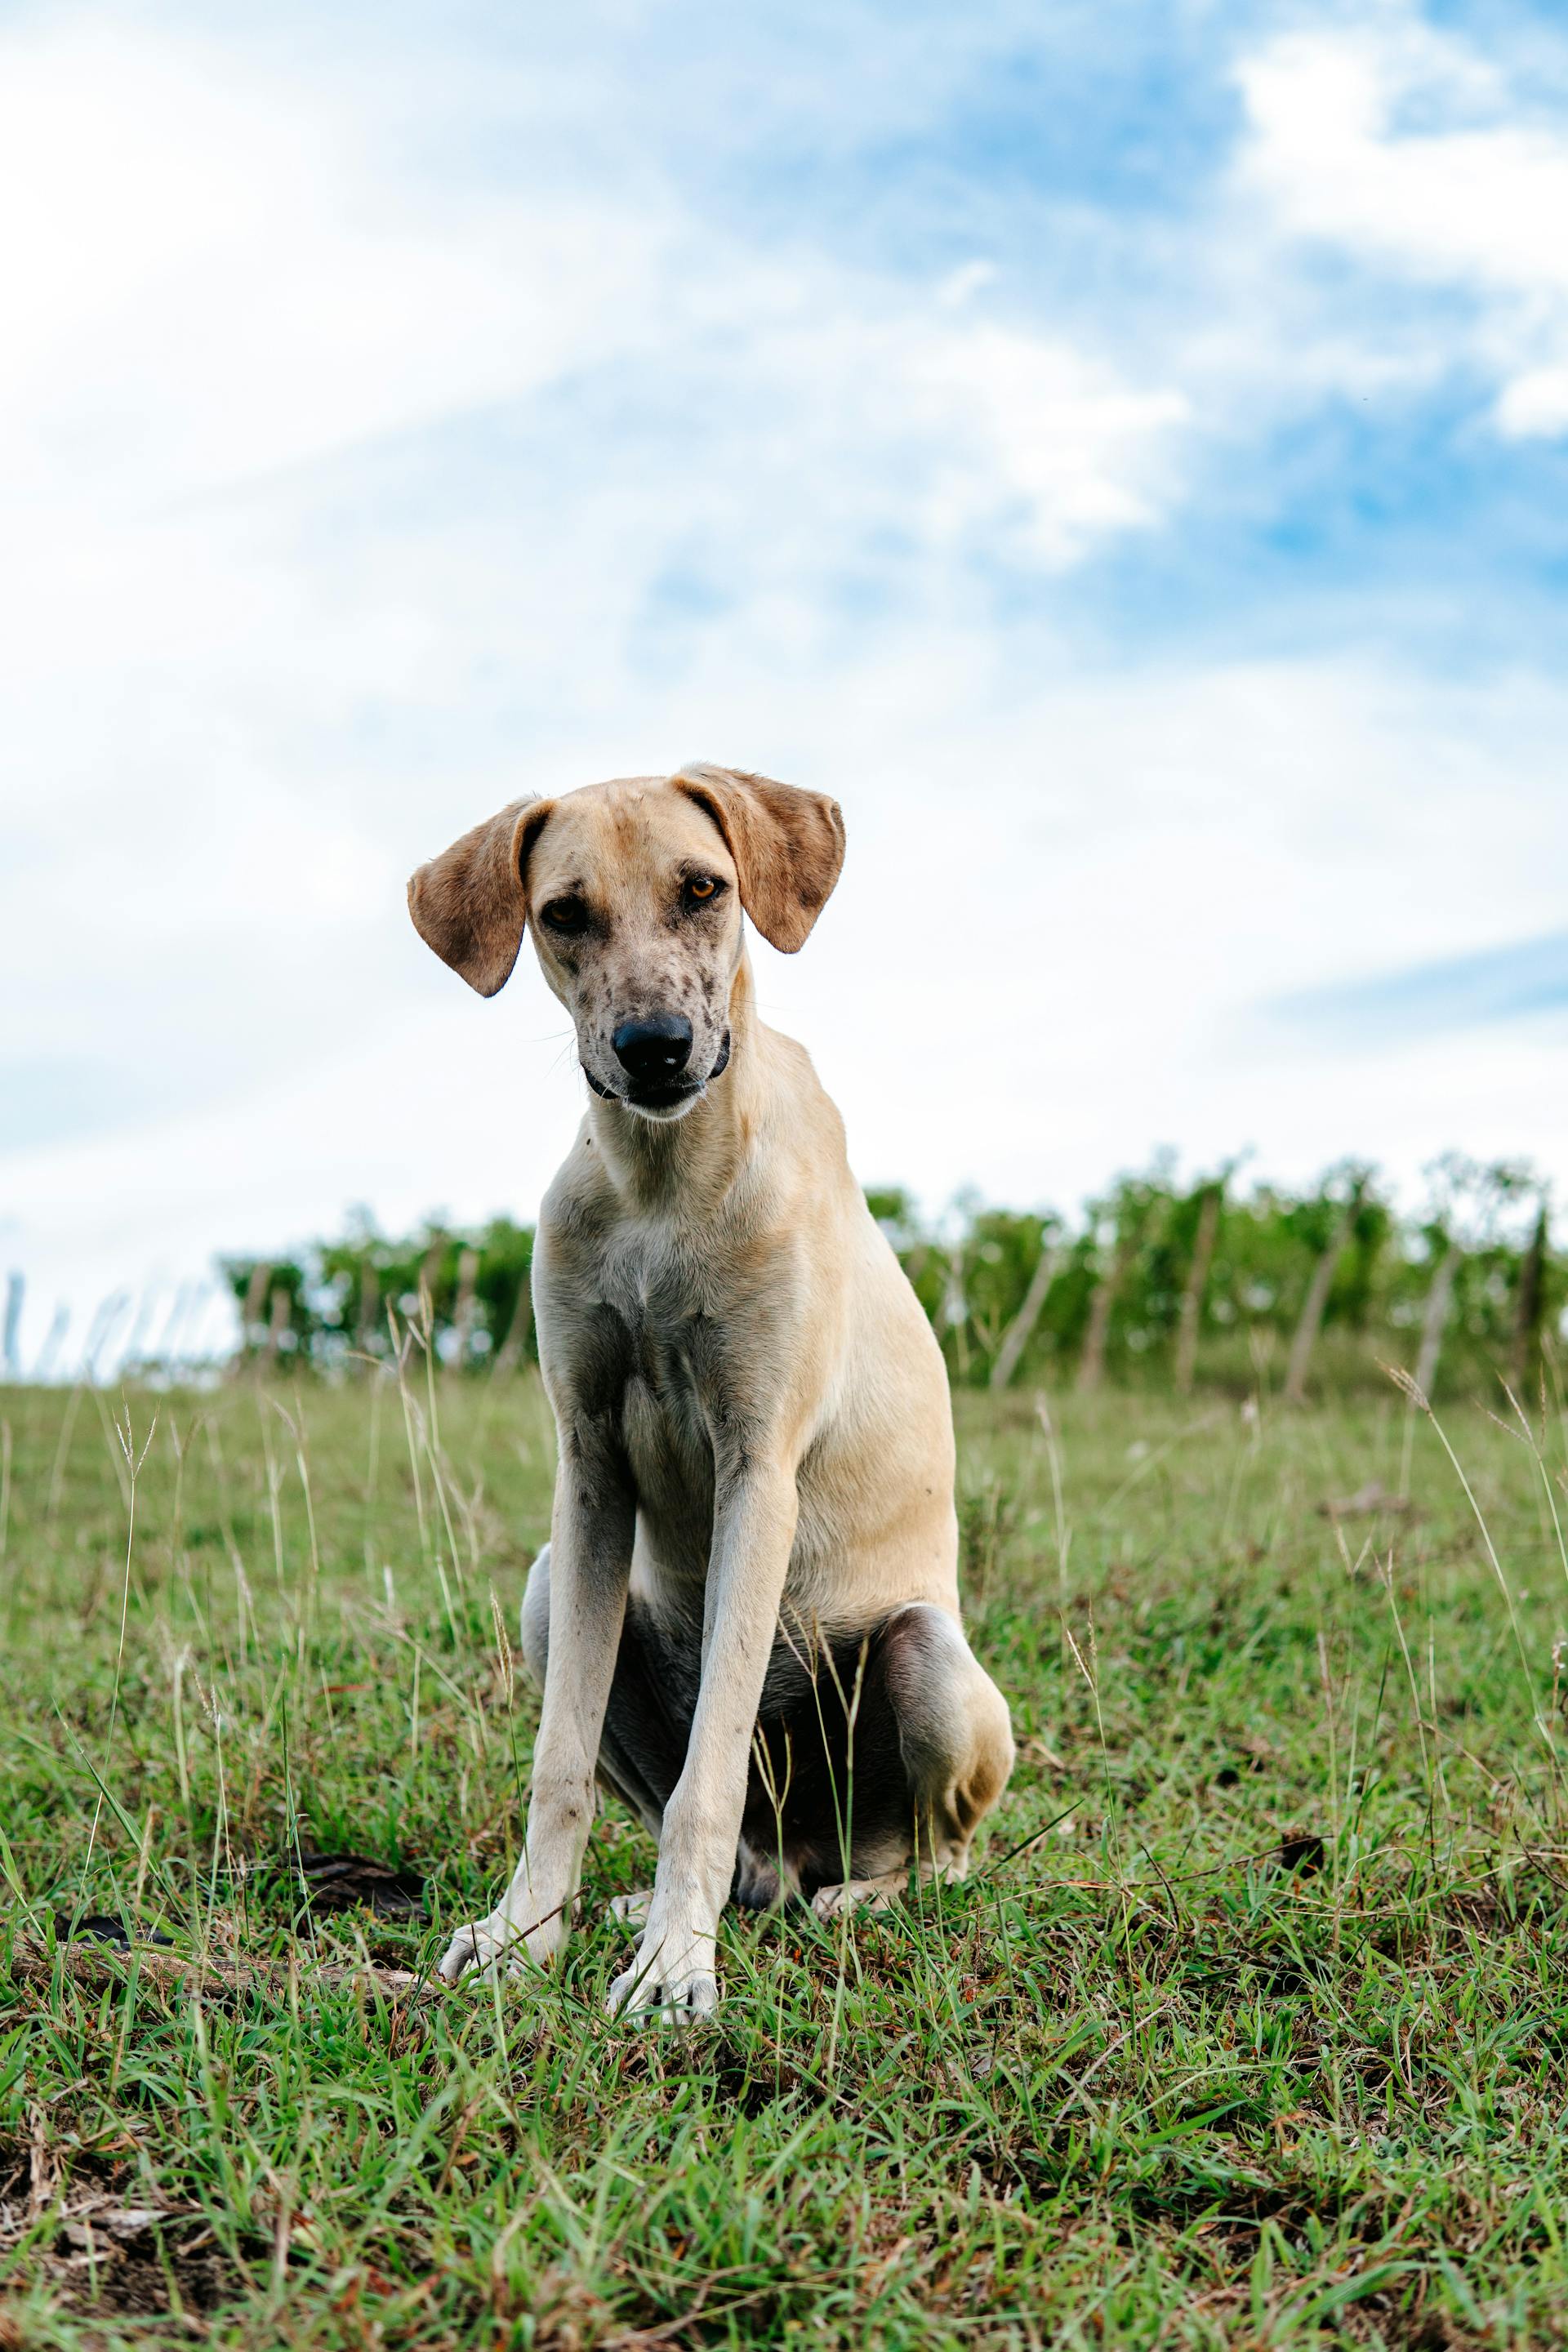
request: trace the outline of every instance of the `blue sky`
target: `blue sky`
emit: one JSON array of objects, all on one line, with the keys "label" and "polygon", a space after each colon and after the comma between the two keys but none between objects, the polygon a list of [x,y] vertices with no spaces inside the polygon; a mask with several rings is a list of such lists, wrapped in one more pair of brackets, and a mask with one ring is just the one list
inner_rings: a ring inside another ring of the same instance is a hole
[{"label": "blue sky", "polygon": [[761,955],[766,1003],[817,1052],[867,1178],[1065,1203],[1167,1141],[1197,1169],[1247,1145],[1283,1176],[1369,1152],[1409,1189],[1446,1145],[1568,1166],[1560,951],[1568,843],[1562,640],[1568,561],[1568,27],[1549,9],[1384,5],[697,7],[15,7],[0,10],[1,510],[6,665],[0,685],[0,1260],[28,1274],[30,1328],[118,1283],[174,1290],[221,1247],[280,1246],[365,1200],[385,1219],[531,1209],[581,1108],[561,1017],[526,966],[496,1007],[479,1007],[417,947],[401,908],[408,866],[514,793],[716,756],[836,791],[851,828],[845,890],[797,964]]},{"label": "blue sky", "polygon": [[1382,1046],[1389,1041],[1468,1030],[1568,1009],[1568,930],[1477,955],[1439,960],[1368,980],[1321,990],[1285,1002],[1279,1009],[1287,1020],[1299,1020],[1320,1034],[1332,1024],[1343,1044]]}]

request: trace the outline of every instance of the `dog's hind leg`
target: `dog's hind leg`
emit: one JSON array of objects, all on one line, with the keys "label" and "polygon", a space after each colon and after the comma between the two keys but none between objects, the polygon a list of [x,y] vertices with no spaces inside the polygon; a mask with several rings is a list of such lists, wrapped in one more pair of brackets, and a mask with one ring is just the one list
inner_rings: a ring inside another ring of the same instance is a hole
[{"label": "dog's hind leg", "polygon": [[908,1866],[904,1865],[877,1876],[823,1885],[813,1895],[810,1907],[818,1918],[827,1920],[857,1909],[874,1911],[889,1907],[902,1893],[908,1881]]},{"label": "dog's hind leg", "polygon": [[853,1770],[845,1777],[836,1802],[846,1820],[836,1852],[819,1826],[802,1870],[804,1890],[819,1917],[829,1918],[856,1907],[882,1908],[902,1891],[912,1864],[922,1880],[965,1877],[974,1832],[1004,1790],[1015,1753],[1005,1701],[972,1654],[956,1616],[919,1602],[894,1612],[866,1644],[862,1678],[854,1707]]},{"label": "dog's hind leg", "polygon": [[963,1878],[967,1874],[972,1840],[980,1824],[1000,1798],[1012,1770],[1015,1751],[1006,1701],[972,1653],[956,1617],[928,1604],[914,1604],[897,1612],[882,1629],[884,1668],[913,1802],[916,1862],[923,1876]]}]

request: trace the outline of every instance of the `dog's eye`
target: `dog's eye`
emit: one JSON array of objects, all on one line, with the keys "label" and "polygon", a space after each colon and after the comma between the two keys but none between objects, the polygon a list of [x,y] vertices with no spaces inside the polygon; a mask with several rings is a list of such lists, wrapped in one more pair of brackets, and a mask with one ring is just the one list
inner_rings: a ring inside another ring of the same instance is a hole
[{"label": "dog's eye", "polygon": [[546,926],[555,931],[565,934],[579,934],[586,929],[588,919],[587,908],[582,900],[571,898],[562,898],[550,902],[542,909],[542,918]]},{"label": "dog's eye", "polygon": [[685,894],[689,902],[700,904],[710,903],[720,895],[723,886],[716,877],[706,875],[689,877],[685,887]]}]

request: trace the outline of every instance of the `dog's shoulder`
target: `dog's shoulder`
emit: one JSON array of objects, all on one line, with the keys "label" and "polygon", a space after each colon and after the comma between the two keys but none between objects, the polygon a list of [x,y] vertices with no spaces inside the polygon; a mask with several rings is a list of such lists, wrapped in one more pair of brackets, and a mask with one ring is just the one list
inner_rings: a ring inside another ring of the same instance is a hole
[{"label": "dog's shoulder", "polygon": [[585,1118],[571,1148],[551,1181],[542,1199],[538,1223],[538,1244],[546,1252],[570,1255],[599,1249],[622,1212],[618,1197]]}]

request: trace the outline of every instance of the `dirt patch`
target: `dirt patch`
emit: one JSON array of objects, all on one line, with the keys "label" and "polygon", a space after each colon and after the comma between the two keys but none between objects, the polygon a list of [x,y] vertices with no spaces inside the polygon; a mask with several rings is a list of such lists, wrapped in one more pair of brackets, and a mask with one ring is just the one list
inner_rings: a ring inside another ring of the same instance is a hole
[{"label": "dirt patch", "polygon": [[[28,2144],[0,2144],[0,2250],[11,2250],[34,2238],[16,2283],[45,2287],[60,2307],[85,2315],[158,2316],[208,2313],[243,2291],[243,2282],[200,2214],[152,2200],[131,2182],[130,2169],[82,2150],[63,2160],[39,2134]],[[14,2317],[0,2305],[0,2352],[26,2340]]]},{"label": "dirt patch", "polygon": [[39,2272],[63,2305],[84,2315],[153,2316],[210,2313],[244,2292],[242,2280],[208,2230],[187,2220],[164,2219],[126,2233],[86,2221],[65,2224],[40,2260]]}]

